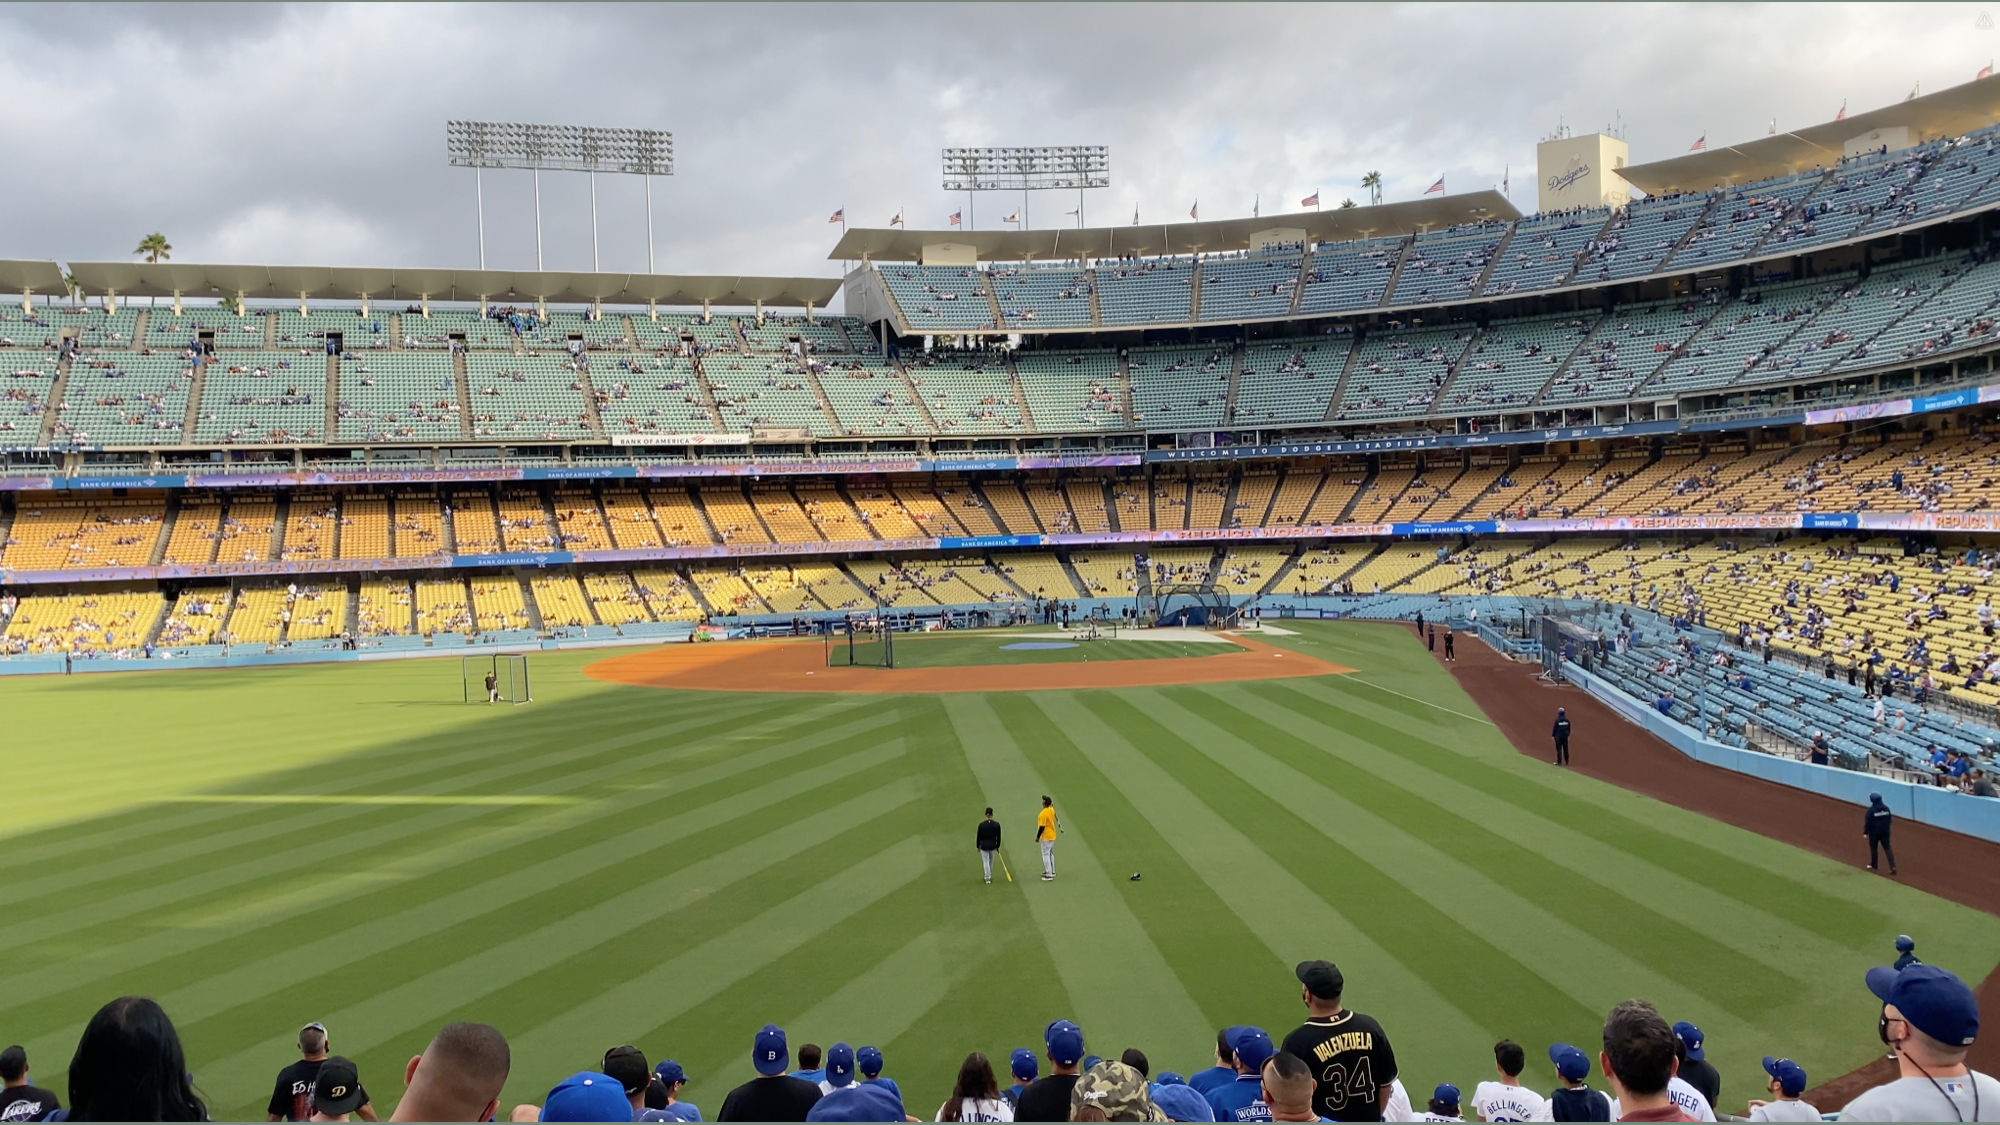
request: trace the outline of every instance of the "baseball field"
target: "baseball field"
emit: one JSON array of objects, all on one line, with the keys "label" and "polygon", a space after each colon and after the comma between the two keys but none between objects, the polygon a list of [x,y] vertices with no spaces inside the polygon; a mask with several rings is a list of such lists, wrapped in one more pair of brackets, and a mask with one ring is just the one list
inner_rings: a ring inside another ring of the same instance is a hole
[{"label": "baseball field", "polygon": [[[401,1066],[443,1022],[474,1018],[501,1027],[515,1049],[507,1102],[530,1100],[623,1041],[686,1065],[689,1098],[713,1117],[765,1021],[804,1041],[880,1045],[915,1114],[931,1117],[968,1049],[1002,1060],[1058,1016],[1078,1020],[1096,1054],[1139,1045],[1160,1069],[1204,1068],[1217,1026],[1255,1022],[1280,1035],[1301,1017],[1292,963],[1327,956],[1346,972],[1349,1005],[1383,1021],[1411,1092],[1489,1077],[1492,1042],[1505,1035],[1529,1045],[1531,1085],[1553,1085],[1544,1047],[1558,1039],[1593,1044],[1607,1008],[1634,995],[1705,1029],[1731,1111],[1762,1090],[1761,1055],[1791,1055],[1820,1083],[1880,1055],[1863,969],[1890,959],[1894,934],[1916,934],[1923,957],[1978,982],[2000,959],[2000,918],[1518,752],[1407,628],[1307,622],[1253,650],[1100,661],[1029,665],[1015,635],[898,640],[898,670],[839,669],[889,690],[812,690],[827,674],[819,645],[715,644],[742,677],[767,664],[783,693],[651,686],[642,666],[668,649],[534,654],[531,705],[464,705],[457,658],[334,666],[0,680],[8,801],[0,898],[0,1041],[25,1043],[39,1083],[63,1090],[63,1067],[89,1014],[114,995],[152,994],[177,1021],[216,1118],[258,1118],[301,1023],[321,1019],[386,1113],[401,1091]],[[1245,668],[1258,661],[1282,678],[1187,675],[1165,685],[1010,691],[1014,670],[1052,671],[1081,686],[1095,667]],[[981,882],[973,826],[989,803],[1001,818],[1014,881]],[[1062,815],[1056,882],[1041,882],[1032,819],[1044,793]],[[1578,726],[1579,764],[1625,755],[1634,727]],[[924,644],[992,645],[991,670]],[[903,672],[954,677],[949,691],[902,692]]]}]

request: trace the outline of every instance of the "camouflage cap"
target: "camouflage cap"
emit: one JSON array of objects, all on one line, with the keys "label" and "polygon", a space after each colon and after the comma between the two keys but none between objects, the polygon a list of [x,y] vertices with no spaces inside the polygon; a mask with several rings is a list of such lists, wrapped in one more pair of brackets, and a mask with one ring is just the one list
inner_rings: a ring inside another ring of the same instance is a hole
[{"label": "camouflage cap", "polygon": [[1158,1122],[1167,1120],[1150,1099],[1146,1078],[1135,1069],[1119,1061],[1104,1061],[1082,1074],[1073,1087],[1071,1099],[1072,1116],[1083,1105],[1096,1105],[1110,1122]]}]

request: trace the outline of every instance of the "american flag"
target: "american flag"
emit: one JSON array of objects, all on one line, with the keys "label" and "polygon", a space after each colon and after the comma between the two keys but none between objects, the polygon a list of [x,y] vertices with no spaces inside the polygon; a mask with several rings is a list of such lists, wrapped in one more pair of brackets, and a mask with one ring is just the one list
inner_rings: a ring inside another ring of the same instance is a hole
[{"label": "american flag", "polygon": [[844,224],[844,207],[833,212],[829,218],[829,223],[840,223]]},{"label": "american flag", "polygon": [[1993,65],[1991,61],[1986,66],[1982,67],[1976,75],[1974,80],[1983,80],[1991,77],[1993,72]]},{"label": "american flag", "polygon": [[1845,119],[1847,104],[1844,99],[1843,102],[1835,117],[1834,121],[1840,121]]},{"label": "american flag", "polygon": [[1198,199],[1191,207],[1189,214],[1192,220],[1198,220]]},{"label": "american flag", "polygon": [[1320,203],[1319,193],[1315,191],[1316,192],[1301,200],[1301,206],[1308,207],[1318,207]]},{"label": "american flag", "polygon": [[962,225],[962,217],[961,212],[955,211],[948,218],[949,225],[954,227]]},{"label": "american flag", "polygon": [[904,216],[903,212],[900,208],[890,222],[890,226],[900,227],[904,225]]},{"label": "american flag", "polygon": [[1696,152],[1705,151],[1707,147],[1706,137],[1703,133],[1690,147],[1688,152]]},{"label": "american flag", "polygon": [[1018,223],[1020,220],[1018,212],[1007,215],[1003,220],[1004,222],[1013,223]]},{"label": "american flag", "polygon": [[1424,195],[1435,194],[1442,194],[1445,189],[1445,184],[1444,177],[1440,176],[1435,182],[1422,193]]}]

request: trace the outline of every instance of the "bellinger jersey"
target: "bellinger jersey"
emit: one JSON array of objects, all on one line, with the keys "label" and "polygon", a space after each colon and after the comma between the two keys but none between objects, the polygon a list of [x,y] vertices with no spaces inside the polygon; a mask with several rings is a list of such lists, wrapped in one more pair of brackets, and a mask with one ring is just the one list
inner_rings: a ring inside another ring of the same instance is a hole
[{"label": "bellinger jersey", "polygon": [[1317,1080],[1312,1106],[1318,1114],[1335,1122],[1381,1121],[1384,1093],[1398,1074],[1394,1053],[1382,1028],[1372,1017],[1344,1010],[1335,1016],[1311,1019],[1287,1035],[1281,1048],[1307,1062]]}]

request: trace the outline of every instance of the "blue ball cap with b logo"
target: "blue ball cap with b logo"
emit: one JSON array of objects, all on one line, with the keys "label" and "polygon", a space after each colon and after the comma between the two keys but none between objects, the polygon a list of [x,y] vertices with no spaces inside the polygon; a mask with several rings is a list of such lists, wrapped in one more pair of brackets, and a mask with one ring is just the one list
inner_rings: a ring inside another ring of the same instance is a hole
[{"label": "blue ball cap with b logo", "polygon": [[775,1025],[767,1024],[756,1035],[753,1050],[753,1064],[758,1073],[768,1077],[781,1074],[788,1070],[790,1057],[785,1032]]}]

